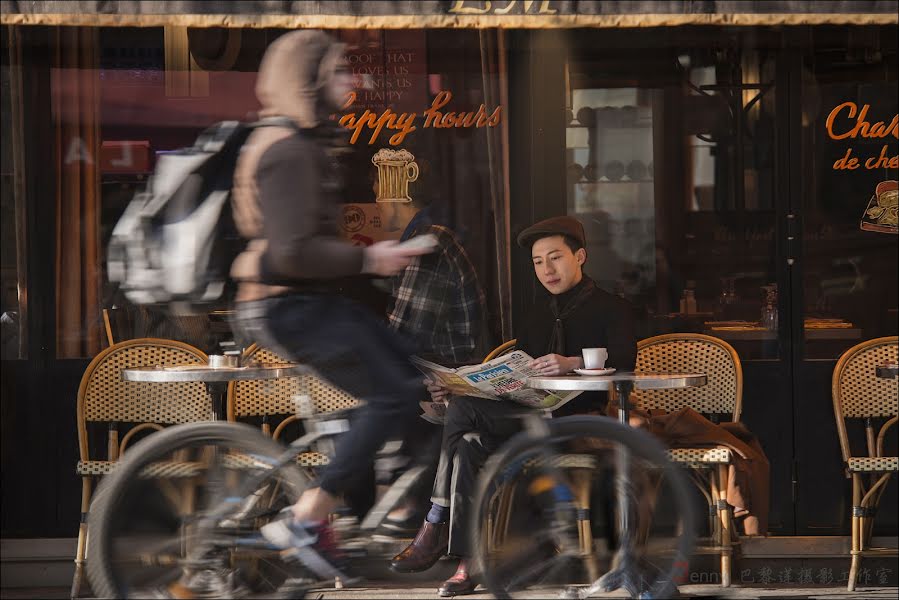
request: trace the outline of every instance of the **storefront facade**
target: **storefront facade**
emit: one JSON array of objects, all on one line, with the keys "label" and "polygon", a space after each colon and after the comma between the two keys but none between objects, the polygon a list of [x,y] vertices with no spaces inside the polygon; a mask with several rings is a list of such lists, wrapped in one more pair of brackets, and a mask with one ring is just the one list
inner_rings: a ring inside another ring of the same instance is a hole
[{"label": "storefront facade", "polygon": [[[512,338],[538,291],[528,256],[511,243],[517,232],[539,218],[568,213],[584,222],[588,240],[587,272],[605,289],[631,300],[639,316],[639,337],[691,330],[726,339],[740,354],[744,373],[744,422],[757,434],[771,461],[771,535],[844,535],[848,533],[850,493],[842,471],[830,392],[832,370],[840,353],[862,340],[897,334],[897,249],[895,195],[885,194],[899,177],[896,2],[455,2],[166,3],[2,2],[3,214],[3,537],[72,537],[78,524],[75,401],[80,376],[91,357],[107,344],[102,310],[127,312],[125,336],[154,335],[183,339],[211,352],[225,333],[215,321],[177,322],[134,311],[106,279],[105,254],[111,230],[134,191],[144,185],[158,153],[189,145],[203,128],[220,120],[246,118],[259,108],[252,90],[261,55],[273,38],[295,27],[325,27],[345,42],[359,89],[341,121],[354,137],[348,171],[343,233],[357,244],[398,236],[405,224],[381,219],[377,201],[377,150],[406,149],[420,169],[406,189],[460,233],[488,294],[492,341]],[[896,536],[896,512],[881,511],[876,531]],[[367,288],[349,291],[377,308],[385,299]],[[895,506],[893,482],[882,505]]]}]

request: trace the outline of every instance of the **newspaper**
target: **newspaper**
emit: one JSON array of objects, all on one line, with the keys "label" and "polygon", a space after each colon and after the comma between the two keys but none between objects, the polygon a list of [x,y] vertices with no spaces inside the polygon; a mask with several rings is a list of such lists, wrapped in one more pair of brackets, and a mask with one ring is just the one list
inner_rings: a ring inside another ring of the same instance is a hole
[{"label": "newspaper", "polygon": [[[581,393],[577,391],[561,392],[534,389],[527,386],[527,378],[540,375],[538,371],[526,366],[534,360],[525,352],[518,349],[481,364],[461,367],[454,369],[442,366],[417,357],[412,357],[413,363],[432,381],[448,389],[451,395],[475,396],[489,400],[510,400],[528,407],[555,410]],[[442,417],[446,407],[435,406],[443,403],[435,402],[422,402],[426,420],[438,422]]]}]

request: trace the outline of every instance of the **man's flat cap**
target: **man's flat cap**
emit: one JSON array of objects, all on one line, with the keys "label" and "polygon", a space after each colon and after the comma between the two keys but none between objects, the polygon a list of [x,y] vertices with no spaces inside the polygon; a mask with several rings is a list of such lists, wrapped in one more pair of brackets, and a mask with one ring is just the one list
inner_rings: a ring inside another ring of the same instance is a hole
[{"label": "man's flat cap", "polygon": [[585,234],[583,226],[579,221],[572,217],[568,216],[559,216],[543,220],[538,222],[524,230],[518,235],[517,240],[518,244],[524,248],[530,248],[534,242],[541,238],[556,235],[567,235],[576,240],[582,247],[586,246]]}]

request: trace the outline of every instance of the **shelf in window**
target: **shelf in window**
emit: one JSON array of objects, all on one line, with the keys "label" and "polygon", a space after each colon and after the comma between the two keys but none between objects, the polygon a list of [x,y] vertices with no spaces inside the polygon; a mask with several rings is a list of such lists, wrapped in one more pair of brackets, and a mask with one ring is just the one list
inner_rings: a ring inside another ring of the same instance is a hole
[{"label": "shelf in window", "polygon": [[632,125],[600,125],[588,126],[578,123],[569,123],[564,127],[573,129],[584,128],[594,128],[607,130],[612,129],[620,129],[624,130],[631,129],[641,129],[652,128],[652,122],[647,122],[645,123],[640,123]]},{"label": "shelf in window", "polygon": [[644,180],[623,180],[613,181],[609,180],[605,181],[591,181],[583,180],[574,182],[572,183],[579,184],[631,184],[650,183],[654,183],[654,179],[648,179]]}]

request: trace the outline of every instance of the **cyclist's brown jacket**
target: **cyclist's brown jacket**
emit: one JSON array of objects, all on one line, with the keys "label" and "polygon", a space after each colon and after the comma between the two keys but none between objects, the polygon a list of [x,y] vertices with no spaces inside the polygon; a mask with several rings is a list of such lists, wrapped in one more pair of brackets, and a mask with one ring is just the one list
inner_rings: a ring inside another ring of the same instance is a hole
[{"label": "cyclist's brown jacket", "polygon": [[231,274],[238,282],[237,301],[257,300],[291,291],[321,292],[330,290],[338,278],[360,274],[363,262],[363,250],[339,239],[336,223],[338,205],[333,128],[321,116],[321,94],[342,56],[343,48],[320,31],[297,31],[282,35],[272,45],[261,64],[255,93],[262,106],[260,117],[281,116],[290,118],[298,127],[261,127],[254,131],[242,150],[235,173],[233,206],[236,224],[241,234],[250,240],[247,249],[233,262]]}]

